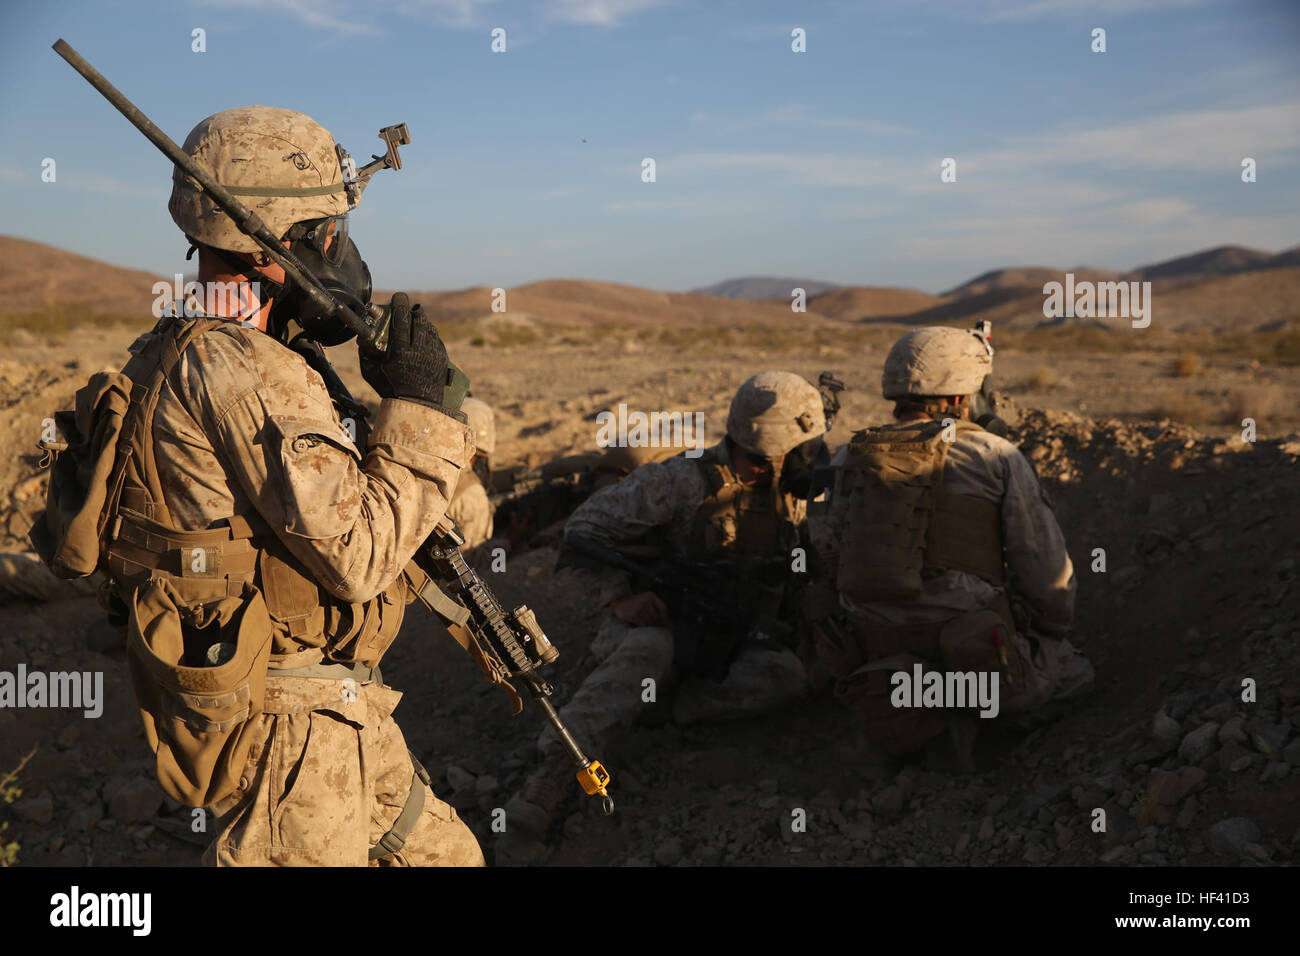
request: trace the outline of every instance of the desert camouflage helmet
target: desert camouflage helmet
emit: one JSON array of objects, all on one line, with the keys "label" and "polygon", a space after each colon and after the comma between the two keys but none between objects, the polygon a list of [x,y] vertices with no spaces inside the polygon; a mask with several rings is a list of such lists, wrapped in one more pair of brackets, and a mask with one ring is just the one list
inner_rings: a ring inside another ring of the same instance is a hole
[{"label": "desert camouflage helmet", "polygon": [[727,421],[727,434],[745,450],[767,458],[780,458],[797,446],[827,432],[822,400],[818,389],[796,374],[780,371],[770,371],[756,374],[744,383],[733,398]]},{"label": "desert camouflage helmet", "polygon": [[[263,220],[272,232],[281,237],[296,222],[343,215],[349,208],[335,141],[330,133],[305,114],[261,105],[220,111],[199,123],[189,134],[182,149],[213,172],[215,178]],[[174,221],[187,235],[209,246],[240,252],[258,251],[259,247],[179,167],[175,167],[169,209]]]},{"label": "desert camouflage helmet", "polygon": [[473,397],[465,397],[460,408],[467,416],[469,426],[473,432],[477,452],[490,457],[495,449],[495,432],[494,415],[489,405],[481,400]]},{"label": "desert camouflage helmet", "polygon": [[924,327],[909,332],[894,344],[885,361],[882,382],[883,397],[895,399],[910,395],[933,396],[969,395],[979,391],[984,378],[992,372],[992,360],[985,342],[975,332],[949,327]]}]

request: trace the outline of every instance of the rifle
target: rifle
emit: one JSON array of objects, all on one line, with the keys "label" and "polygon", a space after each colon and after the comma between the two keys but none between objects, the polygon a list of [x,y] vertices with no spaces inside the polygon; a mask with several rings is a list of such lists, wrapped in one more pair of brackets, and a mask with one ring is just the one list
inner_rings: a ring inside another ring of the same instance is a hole
[{"label": "rifle", "polygon": [[828,370],[823,370],[819,375],[817,387],[822,399],[827,431],[831,429],[835,416],[840,411],[841,403],[838,394],[848,388],[844,382],[835,377],[834,373]]},{"label": "rifle", "polygon": [[[558,659],[559,652],[545,635],[533,611],[524,604],[507,613],[491,589],[466,562],[460,550],[464,540],[453,520],[444,515],[412,560],[426,578],[423,582],[411,581],[416,598],[445,625],[456,641],[474,658],[490,682],[503,687],[510,699],[514,716],[522,711],[522,700],[510,681],[521,681],[578,767],[577,779],[587,795],[601,795],[604,814],[613,813],[614,803],[607,790],[611,774],[597,761],[587,757],[550,702],[553,687],[539,674],[539,668]],[[365,409],[352,396],[316,342],[299,335],[292,346],[321,376],[341,416],[352,412],[360,429],[365,429]]]},{"label": "rifle", "polygon": [[[597,761],[587,759],[546,698],[553,690],[537,673],[538,666],[554,661],[559,653],[546,638],[532,611],[522,605],[507,615],[491,591],[465,563],[458,549],[464,542],[452,521],[444,516],[415,558],[417,566],[429,578],[417,590],[417,597],[446,622],[453,635],[478,661],[491,681],[503,685],[512,696],[515,714],[523,707],[508,678],[522,679],[580,767],[578,778],[587,794],[601,794],[606,814],[614,808],[606,788],[611,776]],[[194,179],[249,237],[298,284],[316,307],[358,333],[359,346],[377,355],[386,352],[390,317],[389,309],[370,304],[360,316],[334,297],[262,221],[218,182],[208,169],[183,152],[166,134],[61,38],[52,47],[177,166]],[[350,394],[329,363],[318,342],[300,334],[291,345],[323,378],[342,417],[352,417],[359,431],[365,428],[366,410]],[[388,148],[385,157],[377,157],[359,171],[344,174],[349,199],[356,200],[372,174],[382,168],[402,168],[397,148],[410,142],[405,123],[380,130]],[[457,408],[468,390],[468,379],[459,368],[449,362],[446,405]],[[445,581],[464,604],[442,591],[437,582]],[[340,149],[341,166],[352,167],[351,159]]]},{"label": "rifle", "polygon": [[[511,698],[513,715],[521,712],[522,702],[510,680],[522,681],[578,767],[577,779],[587,795],[601,795],[603,813],[612,814],[615,802],[606,790],[611,776],[599,762],[587,757],[550,702],[553,687],[539,674],[539,667],[555,662],[559,652],[545,635],[533,611],[524,604],[507,613],[488,586],[466,562],[459,549],[464,542],[453,520],[444,515],[414,558],[415,564],[430,578],[415,591],[422,603],[442,620],[457,641],[474,657],[491,683],[501,685]],[[448,585],[451,595],[439,585]]]},{"label": "rifle", "polygon": [[[794,629],[759,609],[757,600],[743,606],[713,596],[731,590],[738,577],[737,569],[729,562],[699,563],[667,560],[660,571],[633,560],[624,554],[581,535],[567,535],[564,543],[585,559],[560,563],[613,567],[627,572],[646,589],[652,591],[665,601],[674,616],[675,664],[682,672],[722,680],[741,648],[750,637],[788,639]],[[756,599],[765,581],[760,578],[746,577],[747,585]]]}]

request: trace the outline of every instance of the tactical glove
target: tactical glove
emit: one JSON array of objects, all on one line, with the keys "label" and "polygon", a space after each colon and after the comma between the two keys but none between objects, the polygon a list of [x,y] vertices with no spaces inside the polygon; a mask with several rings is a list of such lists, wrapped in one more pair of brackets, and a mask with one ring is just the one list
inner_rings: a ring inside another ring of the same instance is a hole
[{"label": "tactical glove", "polygon": [[362,351],[360,364],[363,377],[381,397],[402,399],[432,406],[444,411],[443,403],[448,374],[448,356],[444,345],[432,323],[418,304],[412,307],[406,293],[396,293],[390,302],[390,327],[387,351],[379,357]]}]

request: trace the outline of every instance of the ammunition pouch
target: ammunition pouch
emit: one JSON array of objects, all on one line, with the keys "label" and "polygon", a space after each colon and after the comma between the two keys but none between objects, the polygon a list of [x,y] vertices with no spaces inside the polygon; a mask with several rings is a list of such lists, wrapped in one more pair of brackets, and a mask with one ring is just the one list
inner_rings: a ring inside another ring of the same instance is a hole
[{"label": "ammunition pouch", "polygon": [[223,596],[211,603],[195,604],[183,599],[172,581],[158,577],[132,593],[129,600],[127,657],[132,681],[150,747],[155,752],[158,781],[167,795],[193,808],[210,805],[236,790],[251,744],[250,721],[262,711],[273,629],[260,591],[248,583],[237,596]]}]

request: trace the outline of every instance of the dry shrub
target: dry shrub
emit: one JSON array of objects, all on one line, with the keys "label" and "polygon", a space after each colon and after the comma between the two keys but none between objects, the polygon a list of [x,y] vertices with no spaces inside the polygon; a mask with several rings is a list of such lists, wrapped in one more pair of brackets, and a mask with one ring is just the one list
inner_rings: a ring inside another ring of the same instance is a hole
[{"label": "dry shrub", "polygon": [[1047,366],[1039,366],[1032,373],[1027,383],[1029,387],[1035,390],[1044,390],[1049,389],[1057,385],[1059,380],[1055,370]]},{"label": "dry shrub", "polygon": [[1207,425],[1213,418],[1211,406],[1198,395],[1186,389],[1173,388],[1154,394],[1153,404],[1146,414],[1151,419],[1169,419],[1191,425]]},{"label": "dry shrub", "polygon": [[1188,352],[1179,355],[1172,363],[1170,373],[1175,378],[1188,378],[1202,375],[1205,371],[1205,365],[1199,354]]},{"label": "dry shrub", "polygon": [[1265,426],[1279,415],[1284,405],[1282,391],[1275,385],[1254,385],[1235,389],[1227,395],[1221,410],[1220,424],[1239,426],[1243,418],[1251,418],[1260,426]]}]

